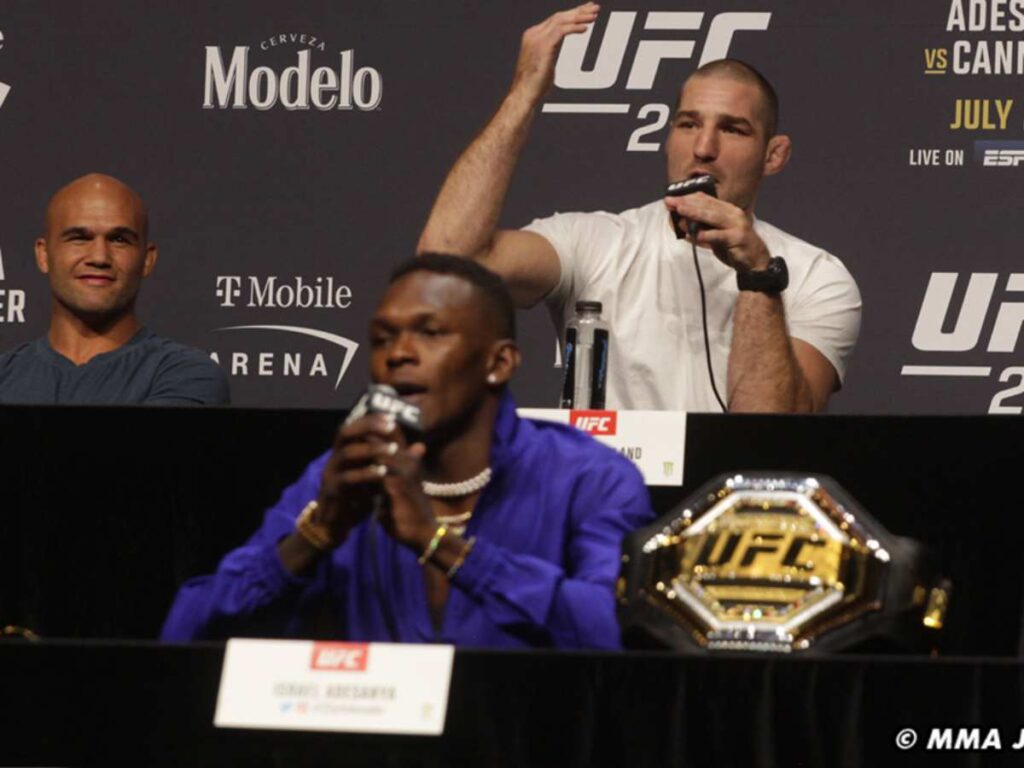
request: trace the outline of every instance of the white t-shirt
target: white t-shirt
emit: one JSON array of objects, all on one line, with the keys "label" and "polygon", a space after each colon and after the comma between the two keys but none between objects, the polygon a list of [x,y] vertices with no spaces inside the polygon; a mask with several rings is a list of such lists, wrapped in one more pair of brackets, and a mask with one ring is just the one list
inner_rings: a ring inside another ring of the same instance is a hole
[{"label": "white t-shirt", "polygon": [[[534,221],[524,229],[540,234],[552,244],[561,262],[561,279],[546,301],[557,329],[563,337],[565,323],[573,316],[576,300],[601,301],[603,318],[610,324],[611,343],[607,397],[609,408],[700,411],[721,411],[710,384],[705,352],[699,287],[690,244],[675,237],[666,207],[661,200],[621,213],[565,213]],[[839,259],[758,219],[753,226],[772,254],[786,259],[790,283],[782,295],[789,335],[813,345],[833,365],[841,382],[859,332],[861,300],[855,281]],[[709,249],[697,248],[705,288],[712,364],[719,393],[724,398],[734,305],[738,294],[735,271],[718,260]]]}]

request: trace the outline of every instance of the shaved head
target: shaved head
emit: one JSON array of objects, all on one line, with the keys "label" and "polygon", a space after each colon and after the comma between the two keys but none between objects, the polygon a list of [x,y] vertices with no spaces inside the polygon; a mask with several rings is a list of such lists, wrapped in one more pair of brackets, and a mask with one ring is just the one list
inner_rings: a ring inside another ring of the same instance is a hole
[{"label": "shaved head", "polygon": [[758,111],[762,121],[766,138],[774,137],[778,128],[779,104],[777,93],[769,81],[754,67],[738,59],[722,59],[707,63],[693,72],[687,80],[698,78],[720,77],[755,86],[760,91],[761,101]]},{"label": "shaved head", "polygon": [[46,208],[44,224],[45,237],[49,238],[56,234],[53,230],[57,222],[62,221],[66,211],[92,199],[116,200],[124,205],[136,223],[137,230],[141,240],[145,242],[148,237],[148,211],[144,202],[138,193],[123,182],[111,176],[99,173],[90,173],[70,182],[56,192],[51,198]]},{"label": "shaved head", "polygon": [[43,235],[37,239],[35,248],[37,267],[49,277],[55,315],[99,327],[122,322],[126,328],[135,328],[134,305],[142,280],[150,274],[158,257],[157,246],[148,240],[148,216],[146,207],[138,193],[121,181],[108,175],[92,173],[70,182],[53,195],[46,208]]}]

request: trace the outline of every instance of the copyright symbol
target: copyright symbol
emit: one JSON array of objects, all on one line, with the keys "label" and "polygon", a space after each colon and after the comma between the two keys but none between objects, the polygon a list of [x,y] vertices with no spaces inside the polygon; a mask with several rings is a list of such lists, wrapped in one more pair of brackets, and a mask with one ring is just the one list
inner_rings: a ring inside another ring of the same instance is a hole
[{"label": "copyright symbol", "polygon": [[918,737],[916,732],[910,728],[906,728],[899,731],[895,738],[895,742],[897,747],[902,750],[908,750],[914,747],[917,742]]}]

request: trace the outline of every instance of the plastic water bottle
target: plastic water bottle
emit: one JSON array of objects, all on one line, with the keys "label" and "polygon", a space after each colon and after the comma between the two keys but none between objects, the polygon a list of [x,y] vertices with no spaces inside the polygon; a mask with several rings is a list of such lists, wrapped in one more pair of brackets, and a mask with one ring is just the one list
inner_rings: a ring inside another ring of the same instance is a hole
[{"label": "plastic water bottle", "polygon": [[564,379],[559,407],[577,409],[605,409],[609,354],[609,332],[607,323],[601,317],[602,303],[594,301],[578,301],[575,306],[575,314],[567,324],[563,352]]}]

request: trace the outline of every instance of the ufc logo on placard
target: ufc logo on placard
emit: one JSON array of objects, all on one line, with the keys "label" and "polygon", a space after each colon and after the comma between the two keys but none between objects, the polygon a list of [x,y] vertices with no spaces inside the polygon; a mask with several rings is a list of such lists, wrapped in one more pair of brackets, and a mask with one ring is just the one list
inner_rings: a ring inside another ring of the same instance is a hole
[{"label": "ufc logo on placard", "polygon": [[617,411],[587,410],[571,410],[570,415],[570,423],[579,429],[593,435],[615,435],[617,428]]},{"label": "ufc logo on placard", "polygon": [[333,643],[322,642],[314,644],[311,662],[311,669],[318,670],[349,671],[365,671],[368,661],[369,645],[364,643]]}]

